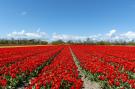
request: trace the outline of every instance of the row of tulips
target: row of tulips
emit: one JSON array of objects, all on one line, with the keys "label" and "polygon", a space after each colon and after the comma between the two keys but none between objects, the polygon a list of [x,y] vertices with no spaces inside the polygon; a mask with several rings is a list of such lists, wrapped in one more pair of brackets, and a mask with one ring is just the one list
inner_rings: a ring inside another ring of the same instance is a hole
[{"label": "row of tulips", "polygon": [[44,67],[38,76],[30,80],[29,85],[26,89],[42,89],[40,88],[45,89],[81,89],[82,87],[82,82],[80,78],[79,79],[79,75],[77,69],[77,68],[73,60],[72,56],[68,47],[66,46],[62,52],[57,56],[54,59],[50,65]]},{"label": "row of tulips", "polygon": [[[117,55],[112,55],[112,53],[116,53],[115,52],[120,50],[121,51],[122,51],[122,49],[120,49],[119,48],[119,46],[80,46],[79,48],[84,49],[82,50],[84,53],[88,53],[88,54],[99,58],[100,60],[105,62],[106,63],[111,63],[115,65],[116,66],[118,67],[116,68],[124,68],[124,70],[130,71],[134,73],[135,73],[135,62],[133,62],[133,59],[132,61],[124,58],[119,57],[118,55],[116,56]],[[129,48],[129,51],[129,53],[125,52],[125,55],[129,55],[130,57],[130,49],[132,47],[125,47],[126,49],[125,49],[123,49],[125,51],[126,50],[128,51],[128,50],[127,50]],[[108,52],[108,49],[111,49],[113,49],[109,51],[111,52]],[[104,49],[100,50],[102,48],[103,48],[105,49],[103,50]],[[117,47],[118,47],[118,48],[118,49],[115,49]],[[134,51],[132,54],[134,53],[134,55],[135,55]],[[119,54],[118,51],[117,54]],[[99,49],[97,48],[99,47]],[[114,49],[112,48],[114,47]],[[130,58],[132,59],[134,58]],[[135,49],[134,50],[135,52]],[[121,48],[121,46],[120,47]]]},{"label": "row of tulips", "polygon": [[[0,49],[0,89],[3,88],[9,88],[9,89],[13,88],[17,88],[21,86],[25,87],[27,89],[77,89],[81,89],[83,83],[80,78],[79,73],[76,66],[70,51],[69,46],[65,46],[59,45],[61,46],[44,46],[30,47],[8,48]],[[99,46],[77,45],[71,45],[70,47],[80,63],[80,65],[84,71],[81,71],[87,76],[89,76],[89,79],[92,81],[100,82],[102,87],[106,89],[134,89],[135,87],[135,49],[134,47],[114,46]]]},{"label": "row of tulips", "polygon": [[[26,77],[30,77],[28,76],[32,75],[36,76],[34,75],[37,74],[41,68],[45,66],[44,64],[60,51],[63,47],[61,46],[55,46],[49,47],[51,46],[47,46],[45,47],[41,47],[39,51],[39,49],[37,50],[33,50],[32,54],[34,54],[30,56],[30,55],[27,57],[25,59],[23,55],[22,58],[19,59],[19,61],[14,60],[14,61],[12,60],[14,63],[7,65],[9,66],[5,65],[2,68],[1,66],[0,73],[0,84],[1,88],[16,88],[20,82],[21,84],[25,79],[26,81]],[[35,49],[34,46],[33,49]],[[37,51],[39,52],[34,52]],[[26,54],[27,56],[27,51]],[[23,52],[23,49],[22,50]],[[36,53],[38,54],[35,54]],[[4,64],[4,61],[3,62]]]},{"label": "row of tulips", "polygon": [[[103,53],[108,55],[121,58],[125,60],[131,61],[135,61],[135,47],[131,46],[132,47],[128,46],[85,46],[85,49],[87,49],[87,48],[92,51]],[[82,47],[84,47],[83,45]]]},{"label": "row of tulips", "polygon": [[[135,87],[135,63],[130,61],[130,60],[134,58],[129,59],[129,62],[128,59],[124,59],[118,56],[118,54],[114,56],[113,57],[112,53],[115,54],[115,52],[118,53],[119,49],[119,48],[122,48],[118,46],[89,46],[80,45],[78,46],[71,46],[72,49],[79,61],[81,66],[87,71],[85,72],[89,72],[91,76],[90,75],[91,80],[97,81],[101,82],[103,86],[111,89],[134,89]],[[125,50],[126,48],[126,50],[130,52],[130,51],[134,51],[129,48],[130,50],[128,50],[127,49],[128,49],[126,46],[124,49],[120,49],[120,50],[124,50],[123,53],[125,53],[125,55],[129,55],[128,54]],[[109,53],[108,50],[109,50],[111,51]],[[118,49],[115,48],[119,47],[118,48]],[[112,48],[114,47],[114,49]],[[113,49],[111,50],[109,49]],[[102,49],[103,48],[105,49]],[[103,50],[100,50],[101,49]],[[121,56],[121,53],[120,54]]]},{"label": "row of tulips", "polygon": [[41,46],[36,46],[38,47],[26,47],[12,48],[8,48],[0,49],[0,52],[4,52],[0,54],[0,70],[1,68],[2,67],[6,65],[7,66],[11,64],[14,64],[15,62],[22,61],[22,59],[26,59],[31,56],[33,56],[39,54],[43,52],[46,52],[54,48],[50,46],[43,46],[45,47]]}]

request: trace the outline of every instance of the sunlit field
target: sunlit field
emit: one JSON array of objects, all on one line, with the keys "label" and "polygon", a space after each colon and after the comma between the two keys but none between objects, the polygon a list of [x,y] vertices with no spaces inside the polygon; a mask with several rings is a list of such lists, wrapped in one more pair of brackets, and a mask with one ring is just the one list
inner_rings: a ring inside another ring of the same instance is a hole
[{"label": "sunlit field", "polygon": [[0,48],[0,88],[4,89],[6,88],[11,89],[15,88],[26,89],[84,89],[82,88],[89,89],[93,88],[96,89],[134,89],[135,87],[135,47],[121,46],[106,46],[84,45],[58,45],[56,46],[31,46],[4,48]]},{"label": "sunlit field", "polygon": [[0,0],[0,89],[135,89],[135,0]]}]

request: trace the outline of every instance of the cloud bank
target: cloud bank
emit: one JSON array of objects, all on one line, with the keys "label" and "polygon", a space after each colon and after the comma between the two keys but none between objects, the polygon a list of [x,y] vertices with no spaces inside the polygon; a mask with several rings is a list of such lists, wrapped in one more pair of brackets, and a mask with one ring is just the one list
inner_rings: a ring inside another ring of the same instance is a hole
[{"label": "cloud bank", "polygon": [[62,34],[53,33],[52,36],[52,40],[59,40],[60,39],[65,41],[72,40],[85,40],[87,38],[84,36],[80,36],[74,35]]},{"label": "cloud bank", "polygon": [[16,39],[20,38],[24,38],[31,39],[31,38],[36,39],[48,39],[48,41],[58,40],[60,39],[65,41],[72,40],[79,40],[84,41],[88,38],[92,39],[90,40],[99,41],[117,41],[115,40],[120,41],[118,40],[126,41],[130,41],[135,40],[135,32],[131,31],[130,31],[123,33],[118,34],[116,29],[113,29],[108,32],[109,33],[103,34],[98,34],[86,36],[75,35],[63,34],[54,33],[52,34],[48,34],[45,32],[41,32],[39,28],[36,32],[27,32],[24,30],[23,30],[19,32],[15,31],[8,34],[7,36],[11,38],[18,38]]},{"label": "cloud bank", "polygon": [[15,31],[8,34],[7,35],[8,37],[18,39],[24,38],[31,39],[42,39],[47,37],[47,33],[43,32],[40,32],[40,30],[38,30],[35,32],[25,32],[25,30],[23,30],[19,32]]}]

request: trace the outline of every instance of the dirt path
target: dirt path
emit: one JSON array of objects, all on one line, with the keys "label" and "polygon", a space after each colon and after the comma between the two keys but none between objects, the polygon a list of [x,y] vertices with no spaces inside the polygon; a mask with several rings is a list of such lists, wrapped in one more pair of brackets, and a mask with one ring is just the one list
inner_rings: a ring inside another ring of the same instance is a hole
[{"label": "dirt path", "polygon": [[21,45],[19,46],[0,46],[0,48],[9,48],[22,47],[30,47],[43,46],[56,46],[54,45]]},{"label": "dirt path", "polygon": [[99,84],[95,82],[90,82],[92,81],[88,80],[88,76],[84,75],[82,71],[83,71],[83,70],[79,64],[78,60],[74,54],[71,48],[70,47],[70,51],[73,57],[73,59],[75,63],[78,68],[78,72],[79,71],[81,76],[83,77],[81,78],[83,82],[83,88],[81,89],[102,89]]}]

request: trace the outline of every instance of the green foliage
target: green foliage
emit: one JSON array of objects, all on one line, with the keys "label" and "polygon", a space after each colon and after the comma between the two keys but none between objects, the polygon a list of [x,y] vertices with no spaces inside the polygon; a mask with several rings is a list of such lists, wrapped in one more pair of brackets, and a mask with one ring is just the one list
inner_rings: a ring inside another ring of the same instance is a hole
[{"label": "green foliage", "polygon": [[46,41],[39,40],[33,39],[27,40],[29,39],[17,39],[19,40],[11,39],[0,39],[0,45],[45,45],[49,43]]},{"label": "green foliage", "polygon": [[64,44],[66,43],[62,40],[55,40],[57,41],[52,41],[51,44],[55,45]]},{"label": "green foliage", "polygon": [[[70,40],[66,41],[66,42],[61,39],[57,40],[51,42],[51,44],[55,45],[68,44],[79,44],[94,45],[135,45],[135,40],[134,40],[127,42],[122,40],[116,41],[102,41],[104,40],[100,41],[95,41],[89,38],[87,38],[87,39],[83,41],[79,40]],[[1,46],[6,45],[46,45],[49,43],[46,41],[41,40],[37,39],[39,40],[35,39],[15,39],[11,38],[13,39],[0,39],[0,45],[3,45]]]},{"label": "green foliage", "polygon": [[61,84],[60,89],[70,89],[70,88],[73,84],[65,80],[62,80]]}]

